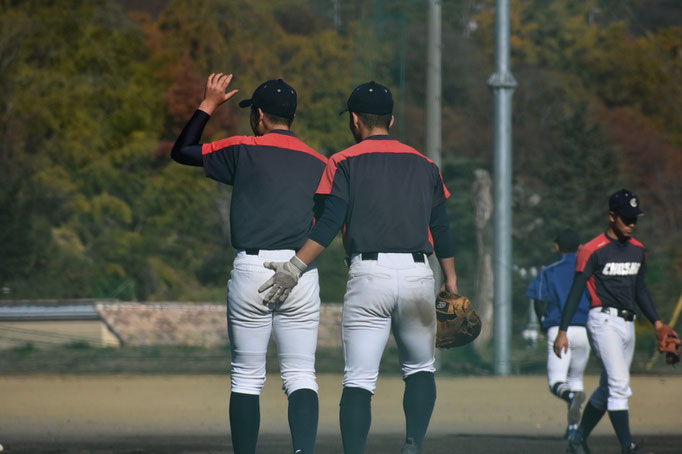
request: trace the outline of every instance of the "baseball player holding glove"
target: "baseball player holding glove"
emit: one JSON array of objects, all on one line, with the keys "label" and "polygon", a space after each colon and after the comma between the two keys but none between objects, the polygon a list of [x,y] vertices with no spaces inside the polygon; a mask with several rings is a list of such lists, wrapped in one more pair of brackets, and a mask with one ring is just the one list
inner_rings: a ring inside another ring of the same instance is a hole
[{"label": "baseball player holding glove", "polygon": [[476,339],[480,333],[482,324],[480,318],[467,297],[455,294],[443,289],[438,294],[436,298],[436,316],[437,320],[436,341],[436,347],[444,349],[466,345]]},{"label": "baseball player holding glove", "polygon": [[330,159],[317,191],[324,200],[324,209],[308,240],[289,263],[269,264],[277,273],[260,290],[267,291],[265,301],[278,302],[295,285],[301,273],[330,243],[340,228],[345,225],[344,238],[350,265],[342,322],[345,369],[340,410],[340,422],[344,453],[349,454],[364,454],[371,421],[371,398],[375,389],[381,357],[391,331],[396,339],[405,387],[403,402],[406,420],[406,441],[402,453],[420,453],[436,398],[434,358],[436,323],[434,304],[434,278],[426,257],[435,250],[444,274],[444,289],[457,294],[455,267],[445,202],[449,195],[437,166],[414,149],[399,142],[387,133],[393,123],[393,98],[388,88],[373,81],[359,85],[349,97],[345,111],[349,112],[349,126],[357,144],[336,154]]},{"label": "baseball player holding glove", "polygon": [[207,80],[205,98],[178,138],[170,156],[179,163],[204,168],[206,176],[233,187],[230,208],[231,241],[236,253],[228,285],[227,304],[228,330],[231,352],[231,391],[229,411],[233,449],[236,454],[255,454],[260,421],[259,398],[264,383],[267,346],[272,330],[277,344],[283,387],[289,399],[288,415],[294,451],[298,453],[313,454],[318,418],[318,388],[314,366],[319,320],[320,299],[317,269],[311,265],[298,275],[299,284],[291,293],[286,303],[263,305],[257,290],[259,285],[273,273],[262,265],[270,261],[289,260],[303,244],[313,226],[313,196],[326,164],[326,158],[309,147],[289,131],[298,104],[295,90],[281,80],[269,80],[258,87],[251,98],[239,102],[240,107],[251,107],[250,123],[255,136],[236,136],[203,145],[199,143],[203,130],[211,115],[220,105],[234,96],[237,89],[226,94],[232,75],[212,74]]},{"label": "baseball player holding glove", "polygon": [[529,285],[526,295],[534,301],[534,305],[543,330],[547,332],[547,369],[549,389],[554,394],[568,403],[568,425],[565,436],[569,437],[577,428],[580,419],[581,407],[586,397],[583,385],[583,374],[589,358],[590,347],[585,326],[590,305],[586,290],[581,296],[577,311],[571,320],[567,333],[569,344],[569,350],[560,358],[554,354],[553,345],[558,332],[563,308],[574,278],[577,253],[580,242],[578,234],[572,230],[563,230],[556,236],[554,244],[556,250],[561,256],[560,260],[542,269]]},{"label": "baseball player holding glove", "polygon": [[623,453],[643,453],[641,444],[633,444],[629,423],[628,400],[631,395],[629,370],[633,356],[635,340],[635,303],[655,327],[659,341],[679,345],[679,339],[672,329],[661,322],[653,304],[644,280],[646,257],[644,245],[632,237],[638,218],[643,212],[640,207],[639,198],[631,191],[623,189],[611,195],[609,202],[609,226],[607,230],[583,246],[578,253],[575,277],[563,311],[558,334],[554,343],[554,351],[560,358],[569,348],[567,328],[577,308],[586,284],[590,294],[591,304],[587,324],[591,345],[601,368],[600,384],[588,401],[579,426],[575,434],[569,438],[569,453],[590,453],[587,438],[607,410]]}]

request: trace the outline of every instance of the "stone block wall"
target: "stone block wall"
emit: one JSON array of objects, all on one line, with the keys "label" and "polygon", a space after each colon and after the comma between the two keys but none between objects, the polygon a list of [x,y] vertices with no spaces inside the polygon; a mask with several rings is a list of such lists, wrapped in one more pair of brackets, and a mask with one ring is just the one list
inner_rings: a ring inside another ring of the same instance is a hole
[{"label": "stone block wall", "polygon": [[[137,303],[130,302],[97,304],[96,309],[103,321],[124,345],[140,346],[155,345],[171,345],[220,347],[228,344],[227,328],[226,305],[222,304],[160,303]],[[341,348],[341,304],[325,303],[321,308],[318,344],[319,348]]]}]

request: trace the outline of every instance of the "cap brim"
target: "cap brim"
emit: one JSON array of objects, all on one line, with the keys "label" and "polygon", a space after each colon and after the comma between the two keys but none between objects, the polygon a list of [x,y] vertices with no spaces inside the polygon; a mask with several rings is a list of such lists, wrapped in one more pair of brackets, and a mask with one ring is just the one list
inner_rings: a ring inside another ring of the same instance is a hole
[{"label": "cap brim", "polygon": [[253,103],[253,99],[246,99],[241,101],[240,101],[238,105],[242,108],[250,107]]},{"label": "cap brim", "polygon": [[616,214],[622,217],[629,218],[639,217],[640,216],[644,214],[644,212],[638,207],[627,207],[616,210],[614,210]]},{"label": "cap brim", "polygon": [[339,114],[339,116],[345,113],[345,112],[349,112],[349,110],[347,106],[346,108],[345,108],[339,112],[338,116]]}]

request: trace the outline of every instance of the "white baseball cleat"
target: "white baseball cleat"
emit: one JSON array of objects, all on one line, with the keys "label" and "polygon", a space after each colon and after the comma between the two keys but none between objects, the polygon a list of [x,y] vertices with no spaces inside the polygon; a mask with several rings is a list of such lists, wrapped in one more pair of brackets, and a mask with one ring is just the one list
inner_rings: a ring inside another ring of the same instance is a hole
[{"label": "white baseball cleat", "polygon": [[581,413],[581,409],[582,405],[585,400],[586,396],[585,392],[581,391],[575,391],[573,398],[569,401],[568,420],[568,425],[577,425],[580,421]]},{"label": "white baseball cleat", "polygon": [[622,449],[622,453],[625,454],[654,454],[650,451],[645,451],[644,448],[644,444],[641,440],[639,443],[631,443],[630,447]]},{"label": "white baseball cleat", "polygon": [[592,454],[587,444],[587,442],[583,437],[581,433],[577,431],[577,432],[568,438],[568,445],[566,453],[569,454]]},{"label": "white baseball cleat", "polygon": [[418,447],[414,440],[414,439],[411,438],[406,440],[405,444],[401,451],[401,454],[422,454],[422,450]]}]

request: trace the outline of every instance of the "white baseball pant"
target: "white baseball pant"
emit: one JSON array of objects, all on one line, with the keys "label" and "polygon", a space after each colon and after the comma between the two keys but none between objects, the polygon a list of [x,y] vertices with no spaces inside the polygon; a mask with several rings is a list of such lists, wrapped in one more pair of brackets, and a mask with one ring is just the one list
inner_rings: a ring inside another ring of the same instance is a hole
[{"label": "white baseball pant", "polygon": [[591,344],[601,368],[600,384],[591,396],[590,401],[594,407],[611,411],[628,410],[628,399],[632,394],[630,386],[630,367],[633,357],[635,341],[635,331],[634,322],[625,320],[617,315],[616,309],[610,308],[608,313],[602,312],[600,306],[589,311],[587,327]]},{"label": "white baseball pant", "polygon": [[555,384],[560,382],[566,384],[567,389],[574,391],[583,391],[583,377],[585,368],[589,358],[590,346],[587,334],[586,328],[582,326],[568,326],[567,335],[569,343],[568,351],[563,353],[560,359],[554,352],[553,344],[559,329],[558,325],[548,328],[547,335],[547,364],[548,384],[551,391]]},{"label": "white baseball pant", "polygon": [[400,365],[403,378],[418,372],[435,372],[434,359],[436,323],[435,308],[434,277],[428,263],[415,262],[411,253],[379,253],[376,260],[362,260],[360,253],[352,255],[342,317],[342,334],[345,363],[343,386],[361,388],[374,393],[378,376],[380,361],[391,331],[397,343]]},{"label": "white baseball pant", "polygon": [[232,357],[231,362],[231,390],[238,393],[259,395],[266,380],[266,355],[269,339],[273,331],[277,347],[284,392],[288,395],[299,389],[312,389],[317,392],[318,388],[315,372],[315,356],[318,333],[320,304],[318,274],[317,267],[313,263],[303,274],[285,302],[276,306],[262,304],[264,296],[257,289],[273,275],[274,271],[264,268],[263,263],[267,261],[288,261],[296,252],[292,250],[260,250],[258,255],[249,255],[244,251],[237,251],[228,284],[227,303],[228,332]]}]

